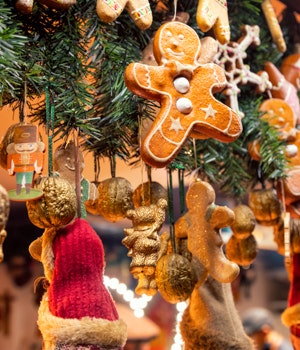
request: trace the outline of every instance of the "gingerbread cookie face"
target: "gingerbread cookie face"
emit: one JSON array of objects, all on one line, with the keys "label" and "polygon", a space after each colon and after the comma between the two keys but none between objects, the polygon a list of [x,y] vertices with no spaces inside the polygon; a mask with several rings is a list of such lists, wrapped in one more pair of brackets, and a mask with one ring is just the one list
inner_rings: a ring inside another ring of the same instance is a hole
[{"label": "gingerbread cookie face", "polygon": [[196,17],[197,23],[199,27],[202,31],[206,32],[212,28],[215,36],[218,41],[222,44],[229,42],[230,38],[230,30],[228,16],[227,0],[199,0],[197,10]]},{"label": "gingerbread cookie face", "polygon": [[178,22],[167,22],[156,33],[153,44],[154,54],[159,66],[151,66],[139,63],[132,63],[125,69],[125,82],[129,90],[142,97],[158,101],[161,107],[153,123],[142,142],[141,149],[141,156],[146,163],[154,167],[163,167],[170,163],[178,153],[189,136],[200,138],[214,138],[223,142],[232,142],[240,135],[242,128],[240,119],[232,109],[214,98],[213,94],[222,90],[226,85],[225,73],[219,66],[211,63],[199,64],[198,59],[201,52],[201,43],[195,31],[185,24]]}]

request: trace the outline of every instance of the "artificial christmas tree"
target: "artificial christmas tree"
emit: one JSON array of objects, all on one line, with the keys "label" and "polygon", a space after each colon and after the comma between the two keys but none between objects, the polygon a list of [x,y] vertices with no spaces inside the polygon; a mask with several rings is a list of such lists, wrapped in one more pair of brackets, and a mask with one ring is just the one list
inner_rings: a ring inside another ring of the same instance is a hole
[{"label": "artificial christmas tree", "polygon": [[[0,47],[2,54],[0,77],[1,106],[10,106],[19,112],[19,122],[42,124],[46,131],[46,152],[48,156],[48,177],[53,180],[53,144],[72,140],[76,146],[93,155],[95,166],[95,182],[99,195],[92,212],[113,222],[125,217],[128,209],[137,211],[145,205],[142,200],[134,210],[133,191],[130,184],[123,185],[116,171],[116,161],[124,161],[131,166],[150,167],[166,168],[168,175],[168,208],[170,231],[167,254],[188,256],[196,267],[196,271],[187,271],[191,276],[196,272],[197,282],[190,280],[193,290],[178,295],[192,295],[191,304],[182,325],[188,348],[203,347],[210,342],[205,333],[210,324],[203,322],[198,330],[193,328],[192,344],[187,330],[189,322],[197,316],[198,310],[209,310],[216,319],[221,308],[213,308],[214,290],[222,285],[221,305],[228,303],[243,342],[235,342],[235,334],[225,339],[222,347],[241,349],[250,346],[242,331],[227,285],[238,273],[238,266],[225,258],[213,262],[200,261],[199,249],[209,255],[213,243],[206,233],[219,229],[221,222],[229,226],[234,222],[234,212],[215,206],[214,189],[209,190],[207,217],[197,217],[195,212],[199,205],[196,194],[193,200],[187,195],[187,203],[192,201],[185,216],[185,229],[192,231],[182,235],[174,232],[174,204],[172,198],[172,178],[175,173],[196,174],[197,181],[192,183],[190,189],[199,181],[242,202],[250,191],[267,190],[274,194],[275,212],[269,213],[265,203],[260,203],[262,209],[255,216],[268,224],[280,225],[282,212],[297,208],[297,188],[289,187],[289,180],[297,178],[298,152],[286,151],[291,141],[297,143],[299,115],[299,102],[297,94],[299,89],[299,53],[295,53],[300,35],[298,18],[299,7],[289,1],[281,1],[287,5],[276,28],[270,26],[270,18],[275,20],[270,1],[248,0],[215,1],[201,0],[148,2],[136,3],[131,14],[121,10],[132,8],[132,2],[115,2],[79,0],[66,9],[57,9],[40,2],[34,2],[32,10],[20,12],[17,4],[5,0],[0,0],[1,8]],[[284,137],[278,130],[281,126],[263,117],[262,102],[271,98],[282,99],[289,107],[295,123]],[[111,175],[107,182],[116,184],[114,193],[101,200],[104,183],[97,165],[100,159],[109,159]],[[179,46],[170,39],[176,35],[179,40],[187,42],[188,56],[184,57],[184,49],[173,59],[170,45]],[[153,39],[154,64],[139,63]],[[180,211],[185,214],[183,177],[181,177]],[[194,229],[205,243],[199,248],[191,235]],[[231,273],[220,276],[220,265],[224,263],[231,267]],[[76,180],[77,208],[81,205],[79,182]],[[0,149],[2,168],[7,150],[2,143]],[[186,250],[177,251],[177,240],[185,241]],[[181,21],[173,21],[179,12],[186,14]],[[285,194],[293,193],[291,202],[285,202]],[[152,269],[151,277],[166,275]],[[177,299],[176,286],[170,284],[172,292]],[[248,246],[240,244],[242,257]],[[163,34],[168,40],[161,44],[159,39]],[[112,6],[113,15],[109,14],[106,6]],[[155,250],[156,258],[171,260],[159,255]],[[282,90],[283,85],[288,87],[292,93]],[[46,221],[52,223],[55,218],[49,216]],[[293,166],[289,170],[289,157]],[[253,252],[246,260],[252,260]],[[211,274],[205,282],[206,273]],[[165,267],[161,262],[157,268]],[[170,101],[174,102],[168,111]]]}]

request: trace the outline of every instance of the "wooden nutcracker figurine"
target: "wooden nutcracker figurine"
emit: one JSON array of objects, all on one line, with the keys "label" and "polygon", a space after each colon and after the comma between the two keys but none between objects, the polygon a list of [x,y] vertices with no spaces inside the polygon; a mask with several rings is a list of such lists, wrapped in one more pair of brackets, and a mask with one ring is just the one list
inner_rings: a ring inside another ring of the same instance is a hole
[{"label": "wooden nutcracker figurine", "polygon": [[38,130],[37,126],[30,124],[24,124],[20,125],[15,128],[13,142],[7,146],[7,170],[10,175],[16,175],[16,190],[9,191],[9,197],[11,200],[24,201],[37,198],[42,195],[42,191],[32,188],[32,184],[34,172],[41,173],[43,165],[43,152],[45,147],[44,143],[39,141]]}]

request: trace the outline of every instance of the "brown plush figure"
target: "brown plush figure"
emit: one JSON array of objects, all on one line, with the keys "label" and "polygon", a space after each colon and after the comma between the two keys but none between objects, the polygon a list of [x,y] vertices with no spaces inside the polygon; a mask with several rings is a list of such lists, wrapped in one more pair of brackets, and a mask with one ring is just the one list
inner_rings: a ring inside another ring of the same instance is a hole
[{"label": "brown plush figure", "polygon": [[132,261],[130,265],[130,271],[135,278],[138,279],[138,285],[135,290],[137,294],[141,294],[154,295],[157,291],[157,287],[155,279],[155,270],[159,256],[160,246],[160,238],[158,234],[165,220],[165,210],[167,206],[167,201],[164,199],[159,199],[157,204],[152,204],[149,206],[141,206],[136,209],[128,210],[126,215],[128,219],[132,219],[133,227],[124,229],[126,236],[121,242],[129,249],[128,256],[132,257]]},{"label": "brown plush figure", "polygon": [[235,308],[234,302],[231,289],[231,284],[227,283],[223,284],[209,276],[204,284],[196,286],[191,296],[188,307],[185,311],[180,326],[182,336],[185,343],[184,350],[250,350],[254,348],[250,340],[244,332],[241,321]]},{"label": "brown plush figure", "polygon": [[234,220],[234,214],[232,210],[225,206],[219,206],[215,204],[215,191],[209,183],[202,181],[195,181],[190,187],[186,196],[186,200],[188,211],[186,219],[190,222],[190,228],[188,232],[188,249],[200,262],[211,276],[218,281],[222,283],[232,282],[239,275],[239,269],[238,265],[228,260],[225,256],[222,249],[223,243],[219,230],[232,224]]}]

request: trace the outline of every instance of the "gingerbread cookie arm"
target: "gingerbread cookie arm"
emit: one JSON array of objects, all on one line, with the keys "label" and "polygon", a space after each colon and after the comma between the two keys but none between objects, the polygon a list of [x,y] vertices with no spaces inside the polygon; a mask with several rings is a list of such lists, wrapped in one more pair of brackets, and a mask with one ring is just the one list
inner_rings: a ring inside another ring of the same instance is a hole
[{"label": "gingerbread cookie arm", "polygon": [[230,38],[230,30],[228,16],[228,11],[227,4],[226,0],[199,0],[196,16],[197,23],[200,29],[205,32],[213,28],[214,34],[217,40],[222,44],[229,42]]},{"label": "gingerbread cookie arm", "polygon": [[154,83],[157,79],[150,78],[154,75],[158,76],[164,74],[163,67],[156,67],[155,69],[151,66],[139,63],[131,63],[126,67],[124,74],[124,80],[127,87],[133,93],[146,99],[155,100],[160,102],[162,93],[159,89],[158,83]]}]

